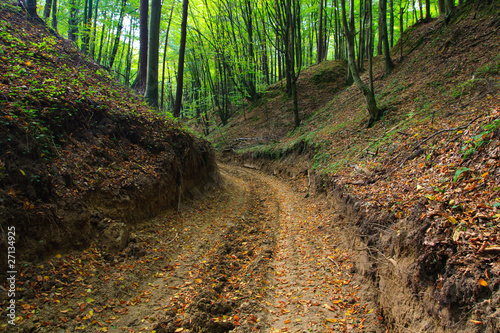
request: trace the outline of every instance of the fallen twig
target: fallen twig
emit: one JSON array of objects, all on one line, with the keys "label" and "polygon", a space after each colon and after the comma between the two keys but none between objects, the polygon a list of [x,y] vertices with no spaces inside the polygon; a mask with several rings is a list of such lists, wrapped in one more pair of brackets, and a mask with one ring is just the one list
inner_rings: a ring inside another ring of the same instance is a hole
[{"label": "fallen twig", "polygon": [[447,132],[453,131],[457,131],[465,129],[470,126],[473,122],[480,118],[482,116],[478,116],[475,118],[466,125],[453,128],[449,129],[442,129],[434,133],[428,137],[419,142],[413,147],[413,151],[417,149],[424,143],[428,141],[432,138],[442,133]]},{"label": "fallen twig", "polygon": [[329,259],[331,261],[337,266],[338,270],[341,270],[340,265],[333,259],[329,257],[326,258]]},{"label": "fallen twig", "polygon": [[167,245],[174,242],[178,237],[179,236],[177,232],[175,236],[171,241],[170,241],[165,244]]}]

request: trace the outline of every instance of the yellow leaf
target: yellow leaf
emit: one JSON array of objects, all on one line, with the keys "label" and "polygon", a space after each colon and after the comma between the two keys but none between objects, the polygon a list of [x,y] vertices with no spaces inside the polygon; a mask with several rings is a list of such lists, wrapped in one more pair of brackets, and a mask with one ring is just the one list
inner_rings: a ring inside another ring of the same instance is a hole
[{"label": "yellow leaf", "polygon": [[181,328],[179,328],[174,331],[176,332],[181,332],[185,329]]},{"label": "yellow leaf", "polygon": [[333,309],[330,305],[326,304],[324,304],[324,307],[329,310],[331,311],[335,311],[335,309]]},{"label": "yellow leaf", "polygon": [[447,217],[449,221],[453,224],[457,224],[457,220],[453,217],[451,216],[449,216]]},{"label": "yellow leaf", "polygon": [[19,169],[19,170],[24,177],[26,174],[23,170]]},{"label": "yellow leaf", "polygon": [[62,257],[61,254],[57,254],[56,257],[56,258],[60,259]]},{"label": "yellow leaf", "polygon": [[489,285],[488,284],[485,280],[481,278],[480,280],[479,278],[479,283],[480,285],[485,287]]},{"label": "yellow leaf", "polygon": [[336,323],[337,321],[337,319],[333,319],[335,318],[331,319],[326,319],[326,321],[332,323]]}]

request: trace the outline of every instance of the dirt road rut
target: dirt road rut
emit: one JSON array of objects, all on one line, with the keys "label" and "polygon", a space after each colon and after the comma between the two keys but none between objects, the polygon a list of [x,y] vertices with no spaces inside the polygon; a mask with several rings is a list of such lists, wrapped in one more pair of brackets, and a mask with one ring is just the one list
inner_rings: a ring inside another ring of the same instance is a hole
[{"label": "dirt road rut", "polygon": [[374,310],[365,299],[353,272],[352,256],[338,247],[341,241],[331,228],[333,212],[328,209],[324,201],[295,192],[285,182],[252,170],[228,165],[220,165],[223,185],[209,195],[182,206],[180,212],[168,212],[138,227],[133,233],[130,245],[122,253],[112,254],[97,246],[81,252],[58,256],[43,263],[33,264],[25,263],[20,275],[17,326],[1,325],[2,330],[26,332],[211,332],[383,332]]}]

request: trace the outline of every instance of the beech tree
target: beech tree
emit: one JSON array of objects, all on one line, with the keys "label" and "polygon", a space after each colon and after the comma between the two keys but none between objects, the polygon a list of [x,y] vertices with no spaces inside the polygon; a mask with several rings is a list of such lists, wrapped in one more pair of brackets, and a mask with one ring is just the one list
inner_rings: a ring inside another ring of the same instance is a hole
[{"label": "beech tree", "polygon": [[149,30],[148,56],[147,77],[145,97],[151,107],[158,107],[158,73],[159,51],[159,36],[160,28],[161,6],[161,0],[151,0],[151,10]]},{"label": "beech tree", "polygon": [[140,12],[139,27],[140,31],[139,36],[139,53],[138,70],[137,75],[132,87],[140,92],[144,90],[146,85],[147,69],[148,45],[149,38],[148,33],[148,17],[149,9],[148,0],[140,0]]},{"label": "beech tree", "polygon": [[[365,99],[370,117],[368,124],[369,128],[381,117],[382,113],[380,109],[378,109],[373,90],[373,88],[368,87],[361,79],[358,70],[356,66],[354,46],[354,32],[347,22],[347,18],[345,0],[341,0],[342,21],[347,44],[348,58],[348,62],[352,77],[356,85],[362,93]],[[353,15],[352,9],[354,5],[354,1],[350,0],[351,15]]]},{"label": "beech tree", "polygon": [[180,42],[178,63],[177,82],[176,94],[175,99],[175,103],[173,111],[173,115],[176,117],[180,117],[180,113],[182,101],[183,89],[184,69],[185,47],[186,47],[187,29],[188,10],[189,0],[183,0],[182,14],[181,33],[181,38]]}]

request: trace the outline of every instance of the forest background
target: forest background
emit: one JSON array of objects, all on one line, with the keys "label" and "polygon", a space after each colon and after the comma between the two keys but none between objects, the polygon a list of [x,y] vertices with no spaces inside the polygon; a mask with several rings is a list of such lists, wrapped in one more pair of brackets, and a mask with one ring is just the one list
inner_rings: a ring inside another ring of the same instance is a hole
[{"label": "forest background", "polygon": [[[440,14],[450,16],[458,3],[453,0],[420,1],[414,0],[385,0],[377,1],[351,0],[346,4],[345,0],[278,0],[274,1],[228,0],[210,2],[206,0],[179,1],[143,0],[70,0],[66,1],[48,0],[27,0],[28,11],[49,23],[55,31],[73,41],[83,53],[100,65],[111,71],[118,81],[137,90],[145,96],[151,106],[157,107],[160,112],[196,119],[203,124],[204,134],[208,134],[219,124],[225,125],[238,108],[249,101],[257,101],[269,85],[286,79],[288,96],[293,99],[294,123],[297,128],[301,121],[297,104],[296,83],[302,69],[329,59],[349,59],[348,83],[356,82],[365,96],[370,114],[370,126],[383,115],[376,105],[372,84],[365,85],[358,77],[367,65],[371,71],[371,59],[373,55],[387,54],[401,37],[404,30],[418,21],[428,21]],[[386,57],[386,74],[390,73],[393,65],[390,57]]]}]

